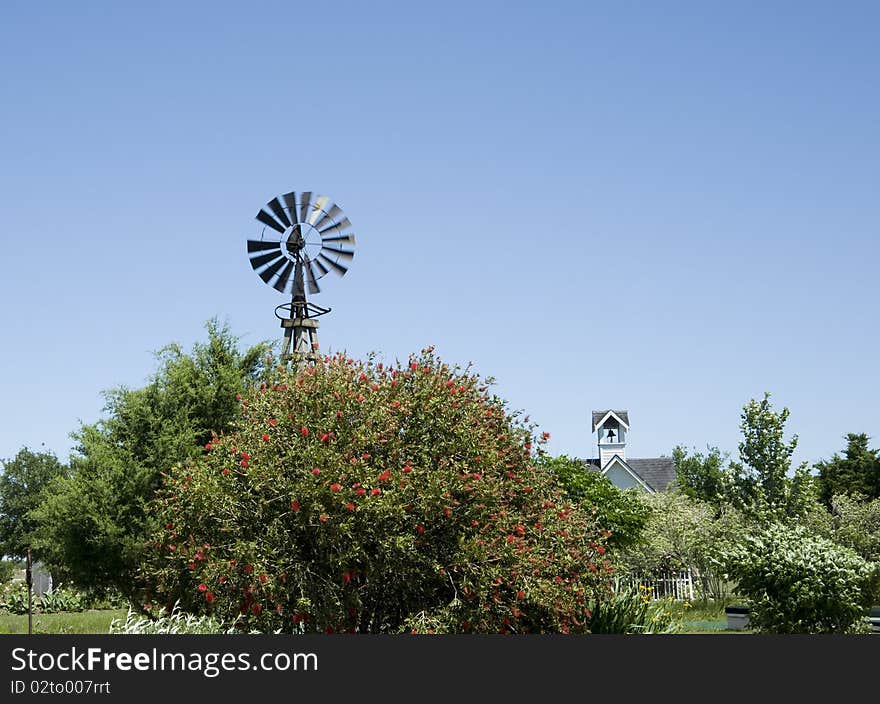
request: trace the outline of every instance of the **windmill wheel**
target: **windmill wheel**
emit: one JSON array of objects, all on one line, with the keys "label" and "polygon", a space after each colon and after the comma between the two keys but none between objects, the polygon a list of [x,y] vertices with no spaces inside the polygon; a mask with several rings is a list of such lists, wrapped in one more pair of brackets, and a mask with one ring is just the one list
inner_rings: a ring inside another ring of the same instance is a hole
[{"label": "windmill wheel", "polygon": [[309,293],[316,294],[322,290],[317,282],[331,271],[340,276],[345,275],[354,256],[355,235],[350,231],[351,223],[339,207],[326,196],[316,196],[313,201],[311,192],[291,192],[273,199],[257,213],[256,220],[263,224],[259,238],[247,239],[247,249],[251,265],[263,281],[282,293],[301,294],[304,299],[303,281],[307,282]]}]

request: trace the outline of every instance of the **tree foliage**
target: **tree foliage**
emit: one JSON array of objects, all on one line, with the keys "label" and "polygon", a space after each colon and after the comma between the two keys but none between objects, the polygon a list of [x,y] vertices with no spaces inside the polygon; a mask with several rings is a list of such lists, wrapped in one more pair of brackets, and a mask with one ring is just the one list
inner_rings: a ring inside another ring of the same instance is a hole
[{"label": "tree foliage", "polygon": [[105,418],[96,423],[83,425],[73,436],[78,443],[71,459],[71,475],[57,479],[34,515],[40,524],[39,547],[49,563],[83,589],[100,590],[111,587],[130,594],[133,575],[144,549],[149,523],[144,507],[160,485],[162,472],[183,458],[195,456],[214,433],[224,430],[239,412],[235,396],[262,377],[268,347],[260,343],[242,353],[227,327],[214,320],[207,322],[208,342],[197,342],[187,354],[176,344],[167,345],[157,353],[159,366],[145,387],[138,389],[116,388],[106,392]]},{"label": "tree foliage", "polygon": [[833,496],[843,494],[858,494],[870,500],[880,498],[880,450],[869,449],[869,437],[865,434],[851,434],[846,435],[847,446],[842,457],[835,453],[830,460],[818,462],[815,466],[818,475],[817,480],[819,496],[830,508]]},{"label": "tree foliage", "polygon": [[[5,556],[22,559],[26,557],[28,549],[34,545],[39,533],[39,526],[31,513],[41,502],[46,494],[47,487],[54,479],[65,475],[66,468],[53,453],[35,452],[23,447],[12,460],[0,460],[2,471],[0,475],[0,557]],[[42,551],[34,549],[33,554],[35,558],[41,557]]]},{"label": "tree foliage", "polygon": [[601,527],[610,531],[609,545],[619,548],[639,542],[650,512],[647,504],[642,500],[639,492],[634,489],[622,490],[612,484],[608,478],[600,473],[587,469],[582,461],[563,455],[554,458],[546,455],[539,459],[539,464],[553,472],[569,498],[594,511],[596,519]]},{"label": "tree foliage", "polygon": [[270,384],[242,397],[243,414],[233,431],[211,439],[202,457],[177,463],[154,507],[161,526],[142,575],[146,598],[155,606],[168,607],[177,601],[189,612],[209,614],[244,630],[312,632],[583,632],[589,630],[588,600],[611,589],[604,533],[589,511],[565,499],[551,472],[533,461],[534,426],[526,425],[470,371],[444,365],[429,348],[405,365],[355,361],[340,355],[294,373],[281,370]]},{"label": "tree foliage", "polygon": [[880,563],[880,499],[866,500],[859,495],[841,494],[832,497],[832,528],[831,537],[840,544],[852,549],[865,559],[874,562]]},{"label": "tree foliage", "polygon": [[877,566],[866,561],[854,552],[827,539],[813,535],[803,527],[790,523],[772,523],[762,531],[747,536],[727,552],[724,558],[739,593],[748,599],[750,607],[750,625],[761,631],[775,633],[840,633],[859,629],[862,618],[877,595]]},{"label": "tree foliage", "polygon": [[709,448],[707,455],[697,452],[690,453],[682,447],[677,447],[673,453],[679,486],[686,495],[719,506],[730,506],[765,520],[802,515],[808,510],[815,494],[814,482],[804,462],[792,472],[791,463],[798,440],[796,435],[785,441],[785,425],[790,413],[787,407],[778,412],[773,409],[768,392],[761,401],[752,399],[743,406],[740,427],[742,439],[739,444],[739,461],[731,461],[716,448]]}]

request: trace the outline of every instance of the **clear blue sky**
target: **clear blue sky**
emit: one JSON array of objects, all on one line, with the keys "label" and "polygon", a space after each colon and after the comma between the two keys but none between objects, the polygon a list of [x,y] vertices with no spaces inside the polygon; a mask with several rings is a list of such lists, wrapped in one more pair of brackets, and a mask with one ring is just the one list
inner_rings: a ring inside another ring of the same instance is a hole
[{"label": "clear blue sky", "polygon": [[593,456],[590,410],[620,407],[631,411],[630,457],[669,454],[675,444],[736,450],[741,406],[766,391],[792,411],[788,427],[801,437],[798,459],[817,460],[842,449],[846,432],[868,432],[880,444],[877,301],[880,296],[880,89],[879,4],[871,2],[514,3],[6,2],[0,7],[0,317],[3,402],[0,412],[0,457],[10,458],[24,445],[68,456],[71,430],[100,418],[103,388],[141,385],[155,368],[152,352],[168,342],[204,339],[204,321],[218,315],[248,344],[280,335],[272,308],[286,300],[254,276],[244,250],[257,210],[273,196],[295,189],[328,194],[349,214],[358,236],[358,253],[347,277],[330,278],[315,302],[334,311],[322,320],[322,348],[402,358],[430,343],[446,361],[467,363],[498,380],[496,391],[551,433],[550,451]]}]

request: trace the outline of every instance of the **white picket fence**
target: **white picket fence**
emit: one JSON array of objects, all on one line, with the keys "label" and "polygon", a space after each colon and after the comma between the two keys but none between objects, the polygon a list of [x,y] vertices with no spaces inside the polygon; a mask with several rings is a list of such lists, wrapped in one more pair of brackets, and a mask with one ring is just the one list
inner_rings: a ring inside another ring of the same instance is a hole
[{"label": "white picket fence", "polygon": [[634,587],[644,587],[652,599],[666,599],[670,598],[676,601],[694,601],[694,583],[693,576],[690,570],[676,572],[662,574],[658,576],[649,576],[633,574],[622,577],[620,581],[624,584]]}]

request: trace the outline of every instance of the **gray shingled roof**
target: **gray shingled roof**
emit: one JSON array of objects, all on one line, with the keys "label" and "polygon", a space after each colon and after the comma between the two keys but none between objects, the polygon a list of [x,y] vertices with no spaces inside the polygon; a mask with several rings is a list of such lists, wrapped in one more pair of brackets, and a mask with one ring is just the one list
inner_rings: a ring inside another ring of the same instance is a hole
[{"label": "gray shingled roof", "polygon": [[[634,458],[625,460],[626,464],[654,491],[664,491],[675,481],[676,475],[674,463],[672,457],[663,457],[659,458]],[[584,464],[593,471],[599,471],[599,459],[594,459],[584,460]]]},{"label": "gray shingled roof", "polygon": [[597,424],[602,420],[607,413],[612,412],[628,426],[629,426],[628,412],[624,410],[614,410],[609,409],[601,411],[592,411],[592,424],[593,432],[595,432],[597,428]]}]

